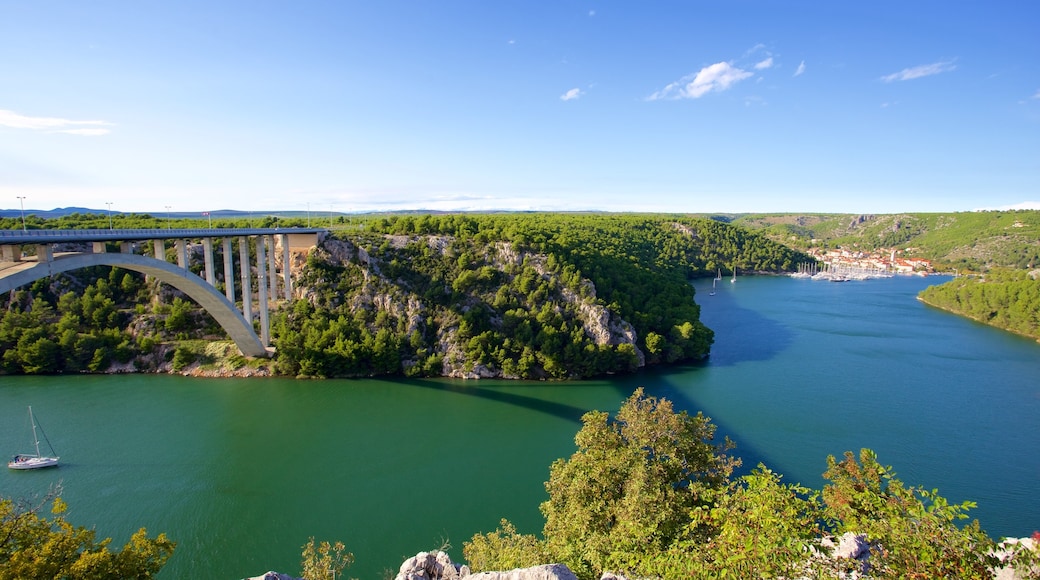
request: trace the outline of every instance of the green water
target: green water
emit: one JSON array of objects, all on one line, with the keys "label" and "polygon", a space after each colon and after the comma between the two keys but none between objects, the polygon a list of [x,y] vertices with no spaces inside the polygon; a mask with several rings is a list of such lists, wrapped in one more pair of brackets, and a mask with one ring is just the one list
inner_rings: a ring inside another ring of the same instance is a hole
[{"label": "green water", "polygon": [[702,409],[739,444],[737,452],[751,465],[761,460],[793,480],[819,487],[825,456],[868,445],[907,481],[937,488],[953,501],[978,500],[976,515],[992,536],[1025,535],[1040,527],[1040,505],[1033,499],[1040,480],[1040,385],[1040,345],[928,308],[913,299],[918,290],[935,279],[903,278],[839,284],[750,276],[721,286],[715,297],[699,291],[704,320],[718,333],[709,363],[611,380],[567,384],[445,381],[300,381],[276,379],[207,380],[165,376],[0,377],[0,446],[13,452],[26,449],[25,407],[31,404],[64,464],[57,470],[0,473],[0,496],[25,496],[61,481],[72,521],[123,542],[140,526],[169,534],[179,545],[161,578],[240,578],[274,570],[298,573],[300,547],[310,537],[343,540],[358,559],[348,576],[378,579],[416,552],[450,543],[452,556],[460,561],[462,543],[477,531],[490,531],[505,516],[529,533],[540,530],[539,504],[551,461],[571,453],[581,414],[590,409],[614,410],[640,384],[690,410]]}]

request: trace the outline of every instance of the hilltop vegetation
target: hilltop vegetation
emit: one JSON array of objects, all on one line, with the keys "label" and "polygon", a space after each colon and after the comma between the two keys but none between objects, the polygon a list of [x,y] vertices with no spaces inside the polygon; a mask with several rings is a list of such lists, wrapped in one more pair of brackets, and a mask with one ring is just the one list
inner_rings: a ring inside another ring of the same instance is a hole
[{"label": "hilltop vegetation", "polygon": [[927,304],[965,316],[977,321],[1025,336],[1040,340],[1040,282],[1037,271],[1028,272],[1008,269],[994,269],[982,277],[965,277],[955,279],[941,285],[928,287],[919,294],[919,298]]},{"label": "hilltop vegetation", "polygon": [[[709,353],[713,333],[701,324],[689,278],[737,268],[743,272],[786,272],[809,258],[751,232],[711,220],[671,216],[548,214],[460,214],[452,215],[369,216],[337,220],[337,229],[296,273],[297,298],[273,312],[272,338],[277,351],[274,370],[285,375],[326,377],[394,374],[524,378],[576,378],[634,370],[644,365],[700,359]],[[202,346],[222,334],[213,321],[177,292],[116,268],[99,267],[40,281],[0,299],[0,345],[5,351],[2,370],[9,373],[102,372],[116,363],[129,370],[178,370],[195,362],[214,362],[225,355]],[[73,215],[38,225],[105,229],[107,215]],[[150,216],[120,216],[115,227],[161,227],[167,223]],[[266,217],[261,225],[303,225],[292,221]],[[6,220],[5,227],[21,228],[20,221]],[[242,225],[231,221],[214,227]],[[177,222],[178,227],[203,226]]]},{"label": "hilltop vegetation", "polygon": [[798,249],[814,247],[847,247],[866,251],[884,248],[911,249],[909,255],[928,259],[959,270],[981,271],[991,267],[1032,268],[1040,266],[1040,211],[1034,210],[944,213],[917,213],[874,215],[832,214],[749,214],[732,217],[731,223],[757,231],[777,242]]}]

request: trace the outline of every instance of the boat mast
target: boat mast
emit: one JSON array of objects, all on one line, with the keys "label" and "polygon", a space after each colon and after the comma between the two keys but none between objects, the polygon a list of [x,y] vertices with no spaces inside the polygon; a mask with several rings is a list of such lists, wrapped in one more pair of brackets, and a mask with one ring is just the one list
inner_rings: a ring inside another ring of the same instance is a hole
[{"label": "boat mast", "polygon": [[39,446],[39,442],[38,437],[36,433],[36,424],[32,413],[31,406],[29,406],[29,416],[32,427],[35,448],[37,457],[41,457]]}]

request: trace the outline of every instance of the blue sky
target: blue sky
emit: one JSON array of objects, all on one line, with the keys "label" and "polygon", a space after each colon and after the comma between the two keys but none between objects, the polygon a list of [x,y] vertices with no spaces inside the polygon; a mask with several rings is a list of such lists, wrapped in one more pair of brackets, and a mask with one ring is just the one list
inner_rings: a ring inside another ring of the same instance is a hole
[{"label": "blue sky", "polygon": [[966,211],[983,208],[1040,206],[1040,4],[1020,1],[684,1],[678,2],[472,1],[49,1],[0,0],[0,207],[45,209],[78,206],[124,211],[299,210],[348,212],[397,209],[476,210],[492,209],[705,212],[843,212]]}]

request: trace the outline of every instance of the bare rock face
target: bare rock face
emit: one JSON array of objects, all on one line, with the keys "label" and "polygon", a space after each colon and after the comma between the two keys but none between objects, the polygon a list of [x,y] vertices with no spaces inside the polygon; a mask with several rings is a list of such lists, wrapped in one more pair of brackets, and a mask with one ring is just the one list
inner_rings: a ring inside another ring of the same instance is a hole
[{"label": "bare rock face", "polygon": [[250,577],[244,580],[303,580],[286,574],[284,574],[272,571],[266,573],[258,576]]},{"label": "bare rock face", "polygon": [[993,570],[995,580],[1017,580],[1029,578],[1037,578],[1040,574],[1040,567],[1030,565],[1021,561],[1017,562],[1015,556],[1023,552],[1035,552],[1040,546],[1040,542],[1033,538],[1008,538],[998,544],[992,553],[1001,563],[1001,567]]},{"label": "bare rock face", "polygon": [[454,564],[448,555],[440,550],[434,552],[420,552],[415,556],[407,560],[402,564],[399,572],[394,580],[455,580],[470,576],[469,566]]},{"label": "bare rock face", "polygon": [[433,552],[421,552],[403,563],[395,580],[553,580],[578,580],[572,571],[564,564],[550,564],[499,572],[486,572],[471,574],[468,566],[453,563],[448,555],[440,550]]}]

